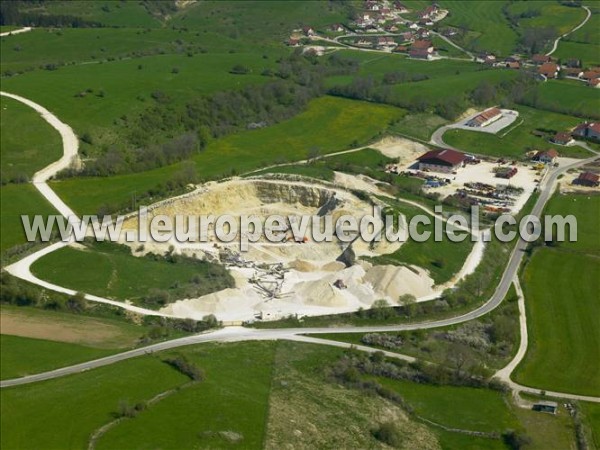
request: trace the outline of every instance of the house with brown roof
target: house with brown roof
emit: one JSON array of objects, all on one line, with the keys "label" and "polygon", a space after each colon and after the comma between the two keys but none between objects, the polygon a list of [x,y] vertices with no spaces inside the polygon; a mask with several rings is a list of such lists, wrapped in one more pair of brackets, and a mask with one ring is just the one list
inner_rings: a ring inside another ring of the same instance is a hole
[{"label": "house with brown roof", "polygon": [[299,45],[300,45],[300,38],[290,37],[287,43],[288,43],[289,46],[295,47]]},{"label": "house with brown roof", "polygon": [[573,184],[582,186],[591,187],[598,187],[600,184],[600,177],[596,174],[589,172],[584,172],[579,174],[578,178],[573,181]]},{"label": "house with brown roof", "polygon": [[570,134],[565,132],[558,132],[560,133],[556,133],[551,139],[551,143],[552,142],[559,145],[564,145],[562,146],[568,145],[574,142],[574,140]]},{"label": "house with brown roof", "polygon": [[533,156],[532,161],[547,164],[553,164],[556,160],[556,159],[559,155],[557,151],[553,149],[549,149],[551,150],[543,151],[539,151]]},{"label": "house with brown roof", "polygon": [[600,78],[596,78],[588,81],[588,86],[590,86],[594,88],[600,88]]},{"label": "house with brown roof", "polygon": [[454,171],[463,166],[467,156],[461,152],[449,149],[439,149],[437,150],[432,150],[422,155],[418,159],[418,169],[424,171],[431,171],[449,173]]},{"label": "house with brown roof", "polygon": [[466,125],[470,127],[484,127],[494,122],[502,117],[502,113],[501,110],[495,107],[487,109],[482,112],[468,121]]},{"label": "house with brown roof", "polygon": [[575,68],[565,67],[561,69],[561,71],[566,77],[577,78],[581,78],[584,72],[581,68]]},{"label": "house with brown roof", "polygon": [[542,64],[538,69],[538,74],[539,74],[547,78],[557,78],[560,70],[560,66],[555,63],[549,62]]},{"label": "house with brown roof", "polygon": [[344,31],[344,27],[340,24],[338,22],[337,24],[333,24],[330,26],[330,30],[334,32],[342,32]]},{"label": "house with brown roof", "polygon": [[505,63],[505,67],[510,69],[514,69],[516,70],[520,69],[520,63],[517,61],[506,61]]},{"label": "house with brown roof", "polygon": [[591,139],[600,142],[600,122],[584,122],[576,127],[573,131],[572,134],[573,137],[578,138]]},{"label": "house with brown roof", "polygon": [[533,63],[537,65],[541,65],[545,63],[552,62],[552,58],[549,56],[541,54],[535,54],[537,55],[533,55],[532,60]]},{"label": "house with brown roof", "polygon": [[302,30],[303,30],[303,33],[307,36],[312,36],[316,35],[316,33],[314,29],[312,27],[308,26],[304,26]]},{"label": "house with brown roof", "polygon": [[600,78],[600,71],[594,70],[587,70],[589,71],[584,71],[582,75],[581,76],[582,79],[586,81],[591,81],[589,80]]}]

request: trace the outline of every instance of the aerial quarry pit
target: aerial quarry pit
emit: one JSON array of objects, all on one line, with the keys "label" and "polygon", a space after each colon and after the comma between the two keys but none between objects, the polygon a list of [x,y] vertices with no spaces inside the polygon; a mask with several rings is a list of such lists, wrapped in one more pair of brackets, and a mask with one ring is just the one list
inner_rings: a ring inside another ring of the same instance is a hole
[{"label": "aerial quarry pit", "polygon": [[[272,179],[254,178],[208,183],[192,193],[148,207],[148,221],[159,215],[174,217],[184,213],[189,216],[222,215],[258,217],[261,222],[270,215],[289,216],[311,216],[306,237],[298,242],[289,231],[283,242],[270,242],[263,236],[256,242],[250,242],[247,251],[241,251],[239,238],[227,243],[217,240],[211,225],[205,242],[179,242],[173,239],[163,243],[145,242],[142,249],[139,241],[128,243],[137,256],[148,252],[163,253],[168,251],[224,264],[231,271],[236,286],[196,298],[180,300],[161,308],[161,313],[182,317],[200,318],[213,313],[219,320],[232,321],[272,320],[292,315],[302,316],[342,313],[370,307],[375,300],[383,299],[395,305],[402,294],[411,294],[419,301],[434,299],[447,286],[436,286],[426,270],[415,266],[372,265],[367,258],[391,253],[399,249],[403,242],[390,242],[384,238],[376,242],[367,242],[358,237],[351,245],[354,255],[350,260],[343,255],[349,244],[334,237],[331,242],[313,242],[310,228],[313,218],[331,214],[333,225],[341,215],[351,215],[357,218],[373,214],[373,204],[358,197],[349,191],[324,184]],[[483,251],[483,243],[477,243],[458,277],[462,277],[474,269]],[[124,229],[137,233],[139,225],[137,216],[131,216],[124,224]],[[383,226],[382,218],[375,219]]]}]

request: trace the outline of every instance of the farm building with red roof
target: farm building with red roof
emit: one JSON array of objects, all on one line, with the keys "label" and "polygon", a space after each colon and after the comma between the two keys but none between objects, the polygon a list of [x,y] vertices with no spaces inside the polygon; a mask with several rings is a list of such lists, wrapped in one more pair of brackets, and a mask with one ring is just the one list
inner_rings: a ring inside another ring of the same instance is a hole
[{"label": "farm building with red roof", "polygon": [[466,156],[461,152],[449,149],[431,150],[418,158],[419,164],[419,170],[427,171],[446,172],[444,173],[451,172],[461,167],[466,159]]},{"label": "farm building with red roof", "polygon": [[501,110],[495,107],[492,107],[482,112],[468,121],[466,125],[470,127],[484,127],[501,118],[502,114]]},{"label": "farm building with red roof", "polygon": [[600,177],[596,174],[589,172],[584,172],[579,174],[578,178],[573,181],[573,184],[584,186],[593,187],[598,187],[600,184]]}]

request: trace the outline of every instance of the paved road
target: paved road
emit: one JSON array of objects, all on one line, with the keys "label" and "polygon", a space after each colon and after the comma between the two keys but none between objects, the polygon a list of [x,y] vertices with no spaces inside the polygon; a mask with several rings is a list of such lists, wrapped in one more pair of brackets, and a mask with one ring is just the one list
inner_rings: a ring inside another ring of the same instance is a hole
[{"label": "paved road", "polygon": [[551,55],[557,50],[558,46],[559,43],[562,38],[572,33],[580,28],[585,25],[590,18],[591,16],[591,10],[586,6],[582,6],[582,8],[586,10],[587,14],[585,19],[578,25],[568,32],[560,36],[555,40],[553,44],[553,48],[547,53],[546,52],[546,56],[550,56]]}]

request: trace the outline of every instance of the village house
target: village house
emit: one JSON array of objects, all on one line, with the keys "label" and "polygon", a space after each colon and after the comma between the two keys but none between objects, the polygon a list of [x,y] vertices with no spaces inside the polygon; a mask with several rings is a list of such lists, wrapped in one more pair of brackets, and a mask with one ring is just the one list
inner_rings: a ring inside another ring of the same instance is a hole
[{"label": "village house", "polygon": [[506,61],[505,63],[505,67],[509,69],[513,69],[518,70],[520,69],[520,63],[517,61]]},{"label": "village house", "polygon": [[551,139],[551,143],[552,142],[556,144],[565,146],[570,144],[574,142],[574,140],[572,136],[568,133],[562,132],[558,132],[560,133],[556,133]]},{"label": "village house", "polygon": [[437,172],[450,173],[463,166],[467,156],[461,152],[449,149],[439,149],[427,152],[418,158],[418,169],[424,171],[433,171]]},{"label": "village house", "polygon": [[584,72],[581,68],[577,68],[565,67],[567,68],[562,68],[561,71],[566,77],[577,78],[581,78]]},{"label": "village house", "polygon": [[494,122],[502,117],[502,113],[501,110],[495,107],[487,109],[482,112],[468,121],[466,125],[470,127],[484,127]]},{"label": "village house", "polygon": [[304,26],[303,29],[303,33],[307,36],[315,36],[316,34],[315,30],[312,27],[308,26]]},{"label": "village house", "polygon": [[438,6],[435,4],[429,6],[424,10],[418,13],[418,17],[421,19],[430,19],[434,18],[437,14],[439,10]]},{"label": "village house", "polygon": [[539,151],[533,156],[532,161],[541,163],[546,164],[553,164],[556,160],[558,156],[558,152],[553,149],[549,149],[551,150],[543,151]]},{"label": "village house", "polygon": [[408,12],[408,10],[404,4],[398,1],[394,2],[393,6],[396,12],[400,13],[404,13]]},{"label": "village house", "polygon": [[589,82],[591,80],[595,79],[600,78],[600,71],[592,70],[587,70],[586,72],[585,70],[581,76],[582,79]]},{"label": "village house", "polygon": [[372,11],[378,11],[380,10],[380,6],[378,2],[369,0],[365,2],[365,9]]},{"label": "village house", "polygon": [[552,62],[552,58],[550,56],[539,54],[535,54],[537,55],[533,55],[532,60],[533,63],[537,65],[541,65],[547,63]]},{"label": "village house", "polygon": [[573,131],[572,134],[573,137],[578,138],[576,137],[595,140],[600,142],[600,122],[584,122],[576,127]]},{"label": "village house", "polygon": [[588,81],[588,86],[590,86],[594,88],[600,88],[600,78],[596,78]]},{"label": "village house", "polygon": [[401,36],[403,40],[403,42],[414,42],[415,39],[413,33],[411,32],[405,32],[401,34]]},{"label": "village house", "polygon": [[378,39],[378,45],[381,46],[394,46],[397,44],[396,43],[392,37],[384,37],[380,36]]},{"label": "village house", "polygon": [[430,31],[424,28],[419,28],[415,33],[416,38],[419,39],[425,39],[430,37]]},{"label": "village house", "polygon": [[290,37],[287,43],[288,43],[289,46],[295,47],[300,45],[300,38]]},{"label": "village house", "polygon": [[492,54],[488,53],[479,53],[475,58],[475,62],[482,63],[490,65],[493,65],[496,61],[496,56]]},{"label": "village house", "polygon": [[555,63],[549,62],[542,64],[538,69],[538,74],[539,74],[544,77],[549,78],[557,78],[560,70],[560,66]]},{"label": "village house", "polygon": [[340,24],[334,24],[330,26],[330,30],[334,32],[342,32],[344,31],[344,27]]},{"label": "village house", "polygon": [[393,52],[404,53],[408,52],[408,47],[404,45],[398,45],[398,46],[394,48]]},{"label": "village house", "polygon": [[591,187],[598,187],[600,184],[600,177],[596,174],[589,172],[584,172],[579,174],[578,178],[573,181],[573,184],[582,186]]}]

